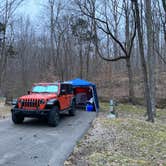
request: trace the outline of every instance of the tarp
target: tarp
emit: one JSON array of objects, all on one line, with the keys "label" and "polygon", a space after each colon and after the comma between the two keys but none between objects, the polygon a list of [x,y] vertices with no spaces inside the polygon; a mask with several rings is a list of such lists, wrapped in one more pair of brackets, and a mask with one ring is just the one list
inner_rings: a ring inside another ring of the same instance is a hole
[{"label": "tarp", "polygon": [[92,83],[85,80],[79,79],[81,78],[77,78],[69,81],[66,81],[72,84],[74,88],[79,87],[92,87],[92,89],[94,101],[96,111],[100,110],[99,109],[99,103],[97,94],[96,85]]}]

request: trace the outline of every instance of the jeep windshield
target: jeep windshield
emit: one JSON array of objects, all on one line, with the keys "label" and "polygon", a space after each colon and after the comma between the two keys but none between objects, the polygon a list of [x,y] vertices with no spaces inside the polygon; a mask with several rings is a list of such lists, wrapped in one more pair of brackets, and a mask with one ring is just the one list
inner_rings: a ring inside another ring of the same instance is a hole
[{"label": "jeep windshield", "polygon": [[37,85],[33,87],[32,90],[33,93],[58,93],[58,85]]}]

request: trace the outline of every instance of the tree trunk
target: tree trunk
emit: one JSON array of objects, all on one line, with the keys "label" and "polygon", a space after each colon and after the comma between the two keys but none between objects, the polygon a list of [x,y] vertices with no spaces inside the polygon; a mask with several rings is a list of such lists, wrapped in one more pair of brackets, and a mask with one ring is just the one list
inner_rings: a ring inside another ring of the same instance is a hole
[{"label": "tree trunk", "polygon": [[88,45],[87,53],[86,62],[86,78],[88,81],[89,77],[89,61],[90,53],[91,45],[91,41]]},{"label": "tree trunk", "polygon": [[[128,84],[129,88],[129,102],[132,102],[130,103],[135,104],[134,95],[134,88],[133,77],[133,73],[131,63],[131,56],[130,54],[130,58],[126,58],[126,65],[128,72],[129,86]],[[126,49],[129,54],[130,44],[130,36],[129,38],[130,34],[129,21],[129,6],[128,2],[125,2],[124,0],[125,10],[125,29],[126,45]]]},{"label": "tree trunk", "polygon": [[140,54],[142,66],[143,73],[144,79],[145,91],[145,95],[147,107],[147,111],[148,119],[146,120],[153,122],[154,122],[154,118],[152,110],[151,101],[150,88],[148,80],[148,75],[146,63],[144,54],[143,37],[141,30],[140,18],[139,9],[138,3],[137,0],[132,0],[133,3],[135,7],[135,15],[136,13],[135,19],[137,26],[137,31],[139,43]]},{"label": "tree trunk", "polygon": [[129,84],[129,102],[132,102],[130,103],[135,104],[135,100],[134,89],[133,77],[133,73],[131,65],[130,58],[127,58],[126,61],[127,68],[128,72]]},{"label": "tree trunk", "polygon": [[79,58],[80,56],[80,77],[82,80],[83,76],[83,61],[82,48],[82,43],[80,43]]},{"label": "tree trunk", "polygon": [[5,23],[5,28],[3,32],[3,35],[2,48],[0,60],[0,90],[2,87],[2,85],[5,73],[7,61],[7,57],[6,44],[6,25]]},{"label": "tree trunk", "polygon": [[154,37],[153,28],[152,19],[151,4],[151,0],[145,0],[145,9],[146,7],[145,13],[146,21],[147,37],[147,41],[148,47],[147,51],[148,63],[147,61],[148,69],[149,81],[150,91],[151,99],[152,111],[154,115],[156,110],[155,107],[156,103],[155,94],[155,62],[154,45]]},{"label": "tree trunk", "polygon": [[164,17],[165,20],[164,21],[165,23],[163,24],[164,34],[165,43],[166,43],[166,1],[164,0],[162,0],[162,2],[165,14],[164,12],[165,19]]},{"label": "tree trunk", "polygon": [[[49,4],[50,6],[50,42],[51,46],[50,53],[50,58],[49,56],[50,60],[50,65],[54,65],[54,67],[57,65],[55,61],[55,52],[54,48],[55,50],[54,45],[55,47],[54,42],[54,34],[55,30],[54,25],[55,27],[54,22],[54,0],[48,2],[51,4]],[[55,74],[56,76],[56,73]]]}]

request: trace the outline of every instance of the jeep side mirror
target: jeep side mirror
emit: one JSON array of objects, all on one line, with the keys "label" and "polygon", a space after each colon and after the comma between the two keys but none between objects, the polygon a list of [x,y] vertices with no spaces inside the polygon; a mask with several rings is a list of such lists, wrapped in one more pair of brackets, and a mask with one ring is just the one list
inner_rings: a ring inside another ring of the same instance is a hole
[{"label": "jeep side mirror", "polygon": [[66,94],[66,90],[64,89],[61,90],[61,95],[62,95]]}]

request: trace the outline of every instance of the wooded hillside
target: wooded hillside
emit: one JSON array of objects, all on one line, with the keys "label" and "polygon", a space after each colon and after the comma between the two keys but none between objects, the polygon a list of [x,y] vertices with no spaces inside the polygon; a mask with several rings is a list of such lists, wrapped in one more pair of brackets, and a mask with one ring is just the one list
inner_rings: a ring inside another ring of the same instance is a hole
[{"label": "wooded hillside", "polygon": [[153,115],[155,111],[155,106],[165,103],[166,95],[166,4],[165,0],[73,0],[69,2],[64,0],[48,0],[40,4],[41,14],[36,18],[37,22],[33,22],[33,17],[29,17],[18,12],[27,2],[23,0],[0,0],[0,95],[9,98],[13,98],[28,92],[33,82],[52,82],[56,80],[69,80],[73,78],[78,77],[92,81],[97,84],[99,96],[103,99],[107,100],[111,98],[126,100],[134,104],[141,100],[147,106],[148,120],[154,121]]}]

